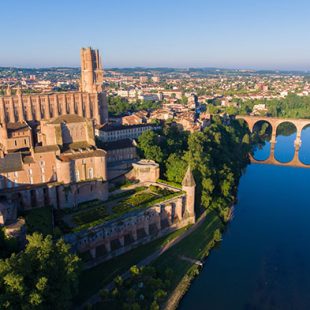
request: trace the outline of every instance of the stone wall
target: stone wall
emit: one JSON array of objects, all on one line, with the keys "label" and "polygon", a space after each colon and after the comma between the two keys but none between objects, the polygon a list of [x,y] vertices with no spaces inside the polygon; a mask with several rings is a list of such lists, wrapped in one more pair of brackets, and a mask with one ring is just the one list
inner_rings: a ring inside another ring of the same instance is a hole
[{"label": "stone wall", "polygon": [[17,209],[26,210],[47,206],[52,206],[55,208],[69,208],[75,206],[80,203],[96,199],[103,200],[103,201],[108,199],[108,182],[101,180],[93,180],[74,183],[67,185],[55,183],[45,184],[30,187],[28,186],[20,186],[18,192],[13,189],[15,188],[3,190],[0,196],[0,224],[4,224],[8,220],[12,221],[16,219],[17,213]]},{"label": "stone wall", "polygon": [[180,196],[170,199],[143,210],[138,211],[125,214],[119,218],[77,233],[68,234],[64,236],[65,240],[70,244],[74,250],[83,253],[89,253],[92,258],[96,258],[100,262],[108,260],[116,256],[124,253],[140,245],[144,244],[190,224],[195,223],[195,216],[191,216],[187,211],[186,206],[186,194],[180,191]]}]

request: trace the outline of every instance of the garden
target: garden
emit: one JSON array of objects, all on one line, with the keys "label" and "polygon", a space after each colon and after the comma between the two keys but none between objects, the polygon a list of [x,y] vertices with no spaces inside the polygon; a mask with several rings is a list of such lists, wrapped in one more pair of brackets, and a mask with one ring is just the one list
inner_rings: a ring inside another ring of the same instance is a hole
[{"label": "garden", "polygon": [[56,211],[55,218],[59,229],[64,233],[76,232],[99,225],[119,217],[128,212],[140,210],[151,206],[155,204],[182,194],[180,191],[176,192],[165,188],[161,188],[157,186],[152,185],[149,187],[141,186],[121,192],[112,193],[108,201],[94,200],[81,204],[73,208]]}]

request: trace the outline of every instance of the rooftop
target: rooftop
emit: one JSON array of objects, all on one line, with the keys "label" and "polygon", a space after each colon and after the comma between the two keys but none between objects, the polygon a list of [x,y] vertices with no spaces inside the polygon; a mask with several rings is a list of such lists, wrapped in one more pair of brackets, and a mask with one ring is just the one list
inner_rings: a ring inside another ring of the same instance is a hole
[{"label": "rooftop", "polygon": [[189,165],[183,180],[182,182],[182,186],[189,187],[195,186],[196,185],[192,172],[190,168],[190,167]]},{"label": "rooftop", "polygon": [[113,125],[105,124],[99,128],[100,131],[104,131],[109,132],[119,130],[128,130],[136,128],[150,127],[154,127],[154,125],[150,124],[146,124],[128,125]]},{"label": "rooftop", "polygon": [[86,119],[78,115],[72,114],[68,114],[70,115],[63,115],[56,118],[50,121],[49,124],[59,124],[63,122],[70,123],[74,123],[85,122],[86,120]]},{"label": "rooftop", "polygon": [[0,173],[6,173],[23,170],[23,167],[22,156],[20,152],[18,153],[10,153],[5,156],[6,157],[0,158]]}]

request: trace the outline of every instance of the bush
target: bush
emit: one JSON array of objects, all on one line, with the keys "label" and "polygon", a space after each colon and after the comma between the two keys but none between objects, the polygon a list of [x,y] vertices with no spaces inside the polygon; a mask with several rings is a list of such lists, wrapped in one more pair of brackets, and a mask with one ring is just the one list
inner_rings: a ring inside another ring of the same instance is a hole
[{"label": "bush", "polygon": [[213,237],[215,242],[217,242],[221,241],[222,237],[222,235],[219,229],[218,229],[214,231],[214,237]]},{"label": "bush", "polygon": [[38,232],[42,233],[44,235],[53,234],[53,225],[52,208],[50,205],[49,207],[45,207],[33,209],[26,212],[25,215],[26,225],[27,229],[27,233],[32,234],[30,233]]}]

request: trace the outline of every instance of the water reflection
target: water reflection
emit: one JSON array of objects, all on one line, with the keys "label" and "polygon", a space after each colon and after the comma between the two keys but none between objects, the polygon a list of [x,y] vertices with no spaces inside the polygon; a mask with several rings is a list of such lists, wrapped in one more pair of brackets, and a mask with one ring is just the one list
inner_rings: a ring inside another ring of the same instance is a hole
[{"label": "water reflection", "polygon": [[277,136],[277,141],[275,145],[275,159],[279,161],[284,163],[289,162],[293,159],[294,155],[295,149],[294,143],[296,139],[296,133],[288,136],[285,136],[281,135]]},{"label": "water reflection", "polygon": [[302,130],[301,139],[302,142],[301,147],[299,151],[299,158],[302,163],[310,165],[310,126],[306,127]]},{"label": "water reflection", "polygon": [[295,125],[291,123],[287,122],[285,122],[280,124],[277,128],[276,137],[275,151],[274,156],[275,154],[275,159],[279,161],[280,162],[285,163],[289,162],[293,159],[295,150],[295,142],[297,134],[297,129]]},{"label": "water reflection", "polygon": [[265,141],[264,143],[259,145],[255,148],[254,153],[253,155],[254,159],[261,161],[268,159],[268,158],[270,154],[271,147],[271,143],[269,141]]},{"label": "water reflection", "polygon": [[253,155],[254,159],[261,161],[265,160],[269,157],[271,149],[271,144],[270,144],[272,129],[270,123],[263,121],[258,121],[254,126],[252,135],[255,141],[256,139],[256,142],[258,138],[264,141],[264,142],[257,144],[257,146],[255,150]]}]

